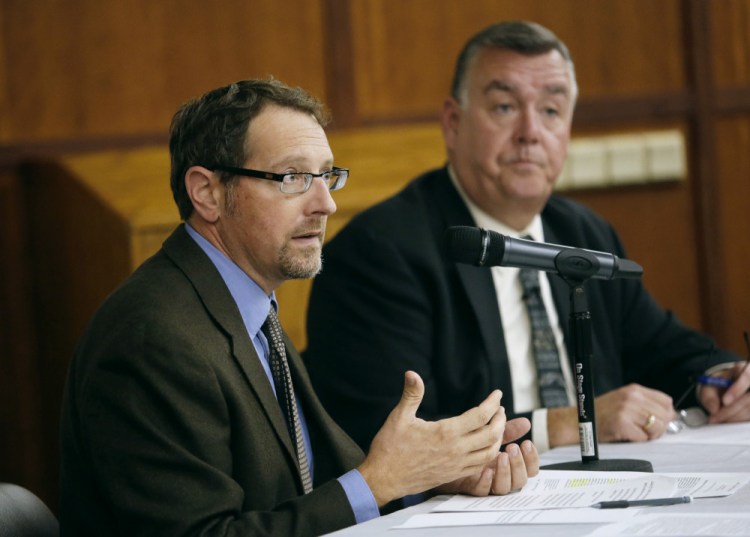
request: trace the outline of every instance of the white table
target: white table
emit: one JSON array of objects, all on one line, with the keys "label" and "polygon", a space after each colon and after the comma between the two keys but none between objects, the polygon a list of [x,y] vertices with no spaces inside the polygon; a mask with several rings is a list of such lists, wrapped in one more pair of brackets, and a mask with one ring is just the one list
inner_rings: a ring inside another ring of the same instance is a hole
[{"label": "white table", "polygon": [[[643,443],[599,444],[600,459],[644,459],[652,462],[655,472],[750,472],[750,423],[742,424],[711,426],[689,430],[654,441]],[[393,526],[399,525],[415,514],[427,513],[436,505],[446,500],[449,496],[438,496],[424,503],[330,534],[337,537],[366,537],[387,535],[391,537],[463,537],[469,534],[473,537],[502,535],[504,537],[552,535],[556,537],[579,536],[593,530],[596,526],[587,524],[527,525],[503,525],[391,530]],[[691,504],[659,507],[660,512],[677,511],[696,513],[733,513],[750,511],[750,483],[729,497],[697,499]],[[542,455],[542,464],[580,460],[580,451],[577,445],[552,450]]]}]

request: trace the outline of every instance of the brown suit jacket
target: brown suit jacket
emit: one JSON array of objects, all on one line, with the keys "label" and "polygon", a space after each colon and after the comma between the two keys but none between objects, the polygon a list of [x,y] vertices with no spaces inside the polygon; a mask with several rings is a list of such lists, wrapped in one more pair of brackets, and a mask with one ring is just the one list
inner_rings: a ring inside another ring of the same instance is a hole
[{"label": "brown suit jacket", "polygon": [[304,409],[314,453],[315,490],[303,496],[293,447],[276,399],[230,293],[213,265],[180,225],[155,256],[148,260],[106,300],[91,322],[71,363],[64,399],[62,423],[61,531],[63,535],[318,535],[356,523],[343,489],[335,479],[361,462],[364,455],[326,413],[315,394],[299,356],[287,339],[287,346],[296,392]]}]

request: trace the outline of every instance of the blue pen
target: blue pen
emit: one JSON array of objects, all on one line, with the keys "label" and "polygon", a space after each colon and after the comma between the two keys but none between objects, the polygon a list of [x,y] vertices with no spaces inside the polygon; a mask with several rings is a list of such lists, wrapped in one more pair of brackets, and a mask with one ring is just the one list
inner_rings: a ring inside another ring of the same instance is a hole
[{"label": "blue pen", "polygon": [[698,384],[716,387],[725,389],[729,388],[732,384],[734,380],[724,377],[713,376],[707,375],[701,375],[698,379]]}]

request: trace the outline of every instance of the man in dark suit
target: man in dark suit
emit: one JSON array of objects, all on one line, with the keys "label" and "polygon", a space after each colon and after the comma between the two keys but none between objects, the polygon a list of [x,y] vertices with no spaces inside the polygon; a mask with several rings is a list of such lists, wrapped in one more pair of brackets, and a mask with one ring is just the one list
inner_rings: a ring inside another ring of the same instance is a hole
[{"label": "man in dark suit", "polygon": [[170,142],[172,191],[185,224],[176,229],[157,254],[148,260],[106,300],[89,325],[70,366],[62,418],[61,532],[65,535],[319,535],[377,516],[379,508],[398,498],[431,490],[481,495],[510,492],[538,471],[538,456],[530,441],[515,446],[518,457],[499,453],[500,444],[526,434],[527,420],[507,421],[496,390],[462,415],[433,423],[414,416],[424,394],[424,383],[414,371],[396,373],[404,382],[403,394],[375,439],[367,457],[331,419],[318,401],[300,358],[278,324],[274,289],[287,279],[312,277],[318,270],[327,216],[336,209],[330,191],[343,187],[349,170],[336,167],[323,128],[325,121],[322,105],[302,90],[267,80],[239,82],[210,92],[182,107],[173,119]]},{"label": "man in dark suit", "polygon": [[[451,95],[445,102],[441,118],[449,165],[418,177],[401,192],[353,219],[324,249],[325,270],[314,282],[308,312],[308,347],[305,358],[315,389],[338,423],[365,449],[400,393],[393,374],[410,368],[425,379],[428,394],[420,410],[428,420],[459,412],[476,404],[489,389],[500,388],[511,414],[532,419],[532,437],[539,450],[579,441],[571,363],[567,357],[569,288],[558,276],[541,273],[538,283],[548,328],[544,332],[554,357],[554,378],[560,391],[557,405],[543,405],[534,356],[538,315],[532,319],[518,269],[505,267],[482,268],[459,264],[449,259],[443,246],[445,229],[456,225],[479,226],[507,235],[626,255],[614,229],[589,209],[552,193],[566,156],[577,89],[573,64],[567,48],[549,30],[529,22],[508,22],[491,26],[469,39],[458,59]],[[673,402],[687,391],[686,405],[697,403],[690,382],[691,376],[717,365],[717,373],[734,378],[740,374],[739,357],[714,349],[712,340],[686,327],[655,303],[639,280],[602,281],[591,280],[585,284],[593,322],[597,427],[600,441],[643,441],[662,435],[675,417]],[[749,370],[725,394],[706,386],[697,395],[714,422],[750,419]]]}]

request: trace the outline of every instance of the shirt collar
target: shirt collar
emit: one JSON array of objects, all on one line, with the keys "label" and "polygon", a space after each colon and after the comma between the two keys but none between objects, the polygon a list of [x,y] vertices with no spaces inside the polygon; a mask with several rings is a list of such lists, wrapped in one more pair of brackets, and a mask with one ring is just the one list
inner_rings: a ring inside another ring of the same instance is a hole
[{"label": "shirt collar", "polygon": [[249,335],[253,337],[257,334],[266,319],[271,304],[278,311],[278,306],[274,292],[269,297],[255,281],[251,278],[236,264],[200,234],[186,222],[185,227],[188,233],[206,254],[217,269],[238,307],[242,318]]}]

